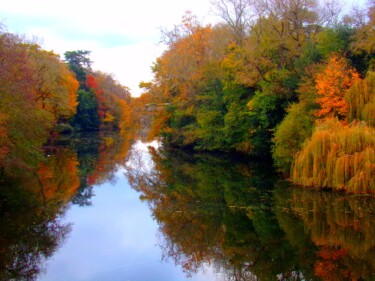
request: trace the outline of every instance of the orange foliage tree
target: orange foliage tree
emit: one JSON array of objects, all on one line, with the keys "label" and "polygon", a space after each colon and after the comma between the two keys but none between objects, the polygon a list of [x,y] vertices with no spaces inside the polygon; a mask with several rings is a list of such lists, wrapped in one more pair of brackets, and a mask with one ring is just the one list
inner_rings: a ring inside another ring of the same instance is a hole
[{"label": "orange foliage tree", "polygon": [[78,173],[78,162],[76,153],[68,149],[58,149],[55,151],[50,151],[53,153],[47,159],[45,163],[41,163],[35,173],[36,179],[31,186],[35,192],[40,194],[44,203],[55,202],[67,203],[75,194],[80,184]]},{"label": "orange foliage tree", "polygon": [[332,117],[337,117],[341,120],[346,120],[349,109],[349,105],[344,98],[346,91],[359,79],[359,75],[356,70],[350,67],[344,57],[337,54],[332,54],[329,58],[328,62],[321,72],[316,75],[315,80],[315,86],[318,96],[317,102],[320,106],[320,109],[315,112],[315,115],[324,119]]},{"label": "orange foliage tree", "polygon": [[87,75],[86,86],[94,92],[98,105],[98,113],[101,122],[101,126],[109,128],[121,127],[120,123],[123,118],[122,116],[124,113],[122,106],[123,102],[128,102],[130,98],[130,93],[128,88],[120,84],[112,78],[112,76],[102,72],[94,72]]}]

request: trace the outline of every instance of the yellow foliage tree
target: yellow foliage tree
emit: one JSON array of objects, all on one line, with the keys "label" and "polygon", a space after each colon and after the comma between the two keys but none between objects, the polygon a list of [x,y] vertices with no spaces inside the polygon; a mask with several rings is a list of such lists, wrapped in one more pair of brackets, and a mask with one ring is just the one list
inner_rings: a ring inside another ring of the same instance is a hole
[{"label": "yellow foliage tree", "polygon": [[328,119],[317,128],[311,138],[300,152],[296,154],[291,171],[291,176],[292,180],[295,184],[319,188],[332,188],[338,190],[343,190],[349,193],[362,193],[375,194],[375,129],[359,122],[349,125],[345,125],[334,119]]},{"label": "yellow foliage tree", "polygon": [[359,79],[346,93],[345,98],[350,105],[349,116],[349,120],[350,122],[356,119],[365,121],[369,126],[375,126],[375,71],[369,71],[365,79]]},{"label": "yellow foliage tree", "polygon": [[37,45],[29,45],[29,56],[30,64],[33,68],[34,90],[35,101],[37,102],[38,107],[51,113],[56,120],[61,119],[67,119],[71,117],[76,113],[77,101],[77,92],[79,85],[73,74],[69,69],[67,65],[60,60],[59,56],[50,51],[43,50]]}]

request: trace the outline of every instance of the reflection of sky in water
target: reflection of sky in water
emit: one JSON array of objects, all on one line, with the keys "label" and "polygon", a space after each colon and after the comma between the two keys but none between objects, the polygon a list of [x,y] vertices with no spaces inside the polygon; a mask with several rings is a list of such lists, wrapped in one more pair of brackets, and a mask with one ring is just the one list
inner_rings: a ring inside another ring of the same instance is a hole
[{"label": "reflection of sky in water", "polygon": [[[139,194],[130,188],[122,171],[116,173],[117,180],[114,186],[108,183],[95,187],[94,191],[95,195],[92,199],[92,206],[83,208],[73,205],[66,213],[65,220],[73,225],[71,232],[59,250],[46,263],[46,272],[40,276],[40,280],[51,280],[55,281],[64,280],[79,280],[146,281],[190,280],[194,281],[203,280],[215,280],[214,275],[209,268],[203,273],[187,278],[180,267],[175,267],[173,262],[161,261],[162,255],[161,250],[158,245],[158,225],[152,218],[147,205],[139,200]],[[146,146],[138,143],[136,148],[146,152]]]},{"label": "reflection of sky in water", "polygon": [[140,142],[142,141],[137,141],[137,142],[133,144],[132,149],[130,153],[130,158],[126,164],[126,166],[131,167],[129,168],[135,169],[142,170],[142,173],[146,173],[148,174],[154,167],[151,157],[148,152],[148,148],[149,146],[153,147],[157,149],[160,145],[158,141],[154,141],[146,143]]}]

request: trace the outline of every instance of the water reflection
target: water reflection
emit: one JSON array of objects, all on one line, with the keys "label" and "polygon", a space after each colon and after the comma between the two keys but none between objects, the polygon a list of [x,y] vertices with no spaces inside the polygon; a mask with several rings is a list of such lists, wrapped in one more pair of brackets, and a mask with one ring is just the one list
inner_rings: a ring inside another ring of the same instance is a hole
[{"label": "water reflection", "polygon": [[80,187],[72,200],[73,204],[77,204],[80,206],[90,206],[92,196],[94,196],[93,190],[93,186],[109,181],[114,183],[116,181],[115,172],[122,167],[123,163],[126,161],[129,150],[133,142],[133,134],[99,133],[90,133],[88,134],[82,134],[64,144],[69,146],[77,155],[79,166],[79,171]]},{"label": "water reflection", "polygon": [[66,204],[75,193],[79,185],[77,174],[77,159],[75,154],[64,148],[48,151],[48,156],[35,171],[27,171],[1,182],[0,205],[0,280],[34,280],[41,270],[40,266],[45,259],[51,256],[70,229],[70,225],[61,223],[59,219],[65,211]]},{"label": "water reflection", "polygon": [[61,222],[69,202],[83,206],[88,206],[93,195],[93,185],[108,180],[114,180],[114,172],[123,161],[130,146],[130,140],[116,134],[104,135],[97,134],[60,142],[44,148],[44,158],[39,159],[35,169],[29,168],[22,170],[13,170],[8,174],[3,173],[0,182],[0,280],[35,280],[43,268],[44,261],[54,253],[70,231],[71,225]]},{"label": "water reflection", "polygon": [[312,242],[317,248],[314,257],[312,267],[316,276],[320,277],[324,280],[373,280],[375,277],[375,201],[373,197],[367,196],[351,196],[328,192],[319,192],[297,188],[293,188],[286,198],[281,190],[276,191],[276,198],[279,203],[278,206],[282,206],[288,199],[290,204],[287,208],[292,214],[303,222],[304,230],[295,230],[291,221],[284,212],[280,218],[280,223],[283,224],[285,230],[291,237],[290,239],[299,250],[304,247],[304,243],[297,243],[296,236],[301,236],[301,233],[308,235]]},{"label": "water reflection", "polygon": [[279,181],[267,166],[236,161],[232,159],[203,154],[190,154],[175,150],[165,150],[159,151],[150,146],[149,150],[152,158],[152,169],[128,166],[127,175],[132,186],[142,194],[142,198],[147,201],[154,217],[158,222],[162,238],[159,244],[163,251],[165,259],[171,259],[186,272],[187,276],[191,276],[198,272],[207,264],[214,266],[218,272],[225,273],[225,280],[373,280],[375,270],[374,265],[375,227],[374,208],[375,201],[373,197],[362,197],[312,191],[299,188],[292,188],[285,182]]},{"label": "water reflection", "polygon": [[[54,255],[69,233],[81,235],[71,237],[65,260],[77,256],[86,258],[89,252],[91,266],[85,267],[87,276],[95,276],[95,272],[88,272],[94,265],[118,280],[124,280],[124,273],[136,280],[142,280],[142,275],[137,276],[145,266],[152,269],[149,274],[165,270],[159,262],[154,264],[151,260],[159,258],[159,253],[147,247],[154,244],[149,235],[155,227],[149,219],[140,219],[140,213],[148,217],[147,210],[135,208],[138,195],[129,193],[124,189],[129,183],[149,209],[159,228],[158,247],[161,251],[160,259],[173,262],[186,277],[191,277],[195,280],[206,280],[214,276],[219,280],[375,280],[375,198],[368,196],[354,196],[295,188],[280,180],[267,163],[254,163],[222,155],[198,154],[159,147],[155,141],[151,146],[138,142],[132,146],[131,138],[112,134],[81,135],[78,139],[64,141],[45,149],[45,159],[40,161],[35,170],[30,169],[0,180],[0,280],[32,280],[37,279],[47,259]],[[77,250],[92,229],[96,229],[99,234],[90,237],[98,249],[85,248],[86,256],[78,254]],[[77,222],[73,217],[83,213],[87,214],[84,221],[81,216],[82,229],[76,233],[69,222]],[[202,278],[201,272],[207,268],[219,272]],[[112,272],[113,264],[124,269],[129,261],[131,266],[124,271]],[[109,182],[117,188],[98,191],[97,186],[107,186]],[[55,265],[57,275],[64,279],[64,270]],[[89,211],[83,208],[92,204],[96,192],[99,196]],[[121,245],[125,240],[132,248],[125,248]],[[142,247],[141,254],[135,255],[137,247]],[[63,217],[69,212],[68,223],[64,222]],[[117,218],[110,225],[108,217]],[[131,221],[134,228],[124,227]],[[165,271],[162,276],[167,276],[171,271]],[[107,258],[107,262],[103,261],[103,252]],[[126,178],[118,177],[125,172]],[[93,228],[85,229],[85,224]],[[130,228],[138,231],[130,233]]]}]

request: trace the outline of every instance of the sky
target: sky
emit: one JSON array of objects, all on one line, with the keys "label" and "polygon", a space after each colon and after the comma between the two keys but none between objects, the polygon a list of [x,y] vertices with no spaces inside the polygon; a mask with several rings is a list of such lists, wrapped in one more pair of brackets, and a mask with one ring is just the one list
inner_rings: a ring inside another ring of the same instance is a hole
[{"label": "sky", "polygon": [[82,0],[49,1],[43,0],[13,0],[9,1],[1,1],[0,20],[6,27],[9,32],[25,35],[29,38],[35,37],[44,50],[52,50],[63,58],[64,51],[83,50],[91,51],[90,57],[93,62],[93,69],[112,74],[117,81],[130,88],[133,96],[140,96],[141,90],[138,86],[141,81],[150,81],[152,77],[151,67],[156,58],[161,55],[165,47],[160,42],[161,35],[160,27],[172,28],[174,24],[179,24],[185,11],[189,10],[205,23],[217,20],[210,9],[210,0],[125,0],[121,1],[117,0],[94,1]]},{"label": "sky", "polygon": [[[179,24],[185,11],[191,11],[204,24],[219,22],[219,18],[215,16],[210,4],[210,0],[111,0],[99,1],[77,0],[54,1],[48,0],[2,0],[0,14],[0,21],[5,24],[9,32],[25,35],[30,38],[35,37],[40,45],[47,50],[52,50],[63,58],[63,52],[77,50],[88,50],[92,52],[90,57],[93,62],[93,69],[112,74],[116,80],[125,86],[129,87],[133,96],[140,96],[141,90],[138,86],[141,81],[152,81],[151,66],[162,53],[165,48],[160,42],[161,35],[160,28],[172,28],[174,24]],[[366,0],[352,0],[343,2],[359,3]]]}]

